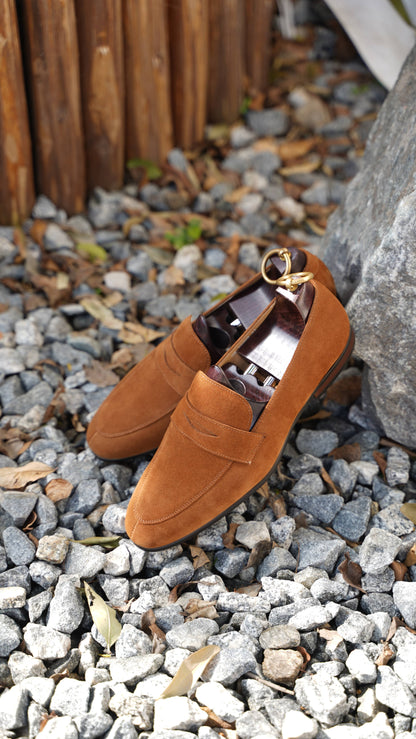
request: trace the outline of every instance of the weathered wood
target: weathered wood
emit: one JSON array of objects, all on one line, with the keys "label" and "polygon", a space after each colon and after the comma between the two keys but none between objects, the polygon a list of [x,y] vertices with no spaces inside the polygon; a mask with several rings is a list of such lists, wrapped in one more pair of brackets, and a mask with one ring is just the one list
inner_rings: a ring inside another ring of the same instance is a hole
[{"label": "weathered wood", "polygon": [[189,148],[197,141],[203,138],[207,107],[208,59],[208,10],[209,0],[167,0],[169,16],[169,27],[173,121],[174,125],[175,143],[184,148]]},{"label": "weathered wood", "polygon": [[122,187],[125,161],[124,144],[124,80],[122,0],[94,0],[86,5],[85,0],[76,0],[76,14],[80,60],[80,73],[87,174],[87,187],[89,191],[97,185],[107,189],[114,189]]},{"label": "weathered wood", "polygon": [[244,3],[240,0],[209,0],[209,71],[208,94],[208,117],[211,122],[233,122],[238,116],[243,97],[244,85],[243,73],[244,67]]},{"label": "weathered wood", "polygon": [[245,22],[245,64],[250,88],[263,92],[267,89],[269,76],[271,53],[271,36],[273,11],[275,10],[276,6],[275,0],[245,0],[245,9],[246,13]]},{"label": "weathered wood", "polygon": [[85,188],[85,165],[81,110],[77,34],[73,0],[25,0],[20,6],[25,37],[26,69],[31,106],[30,110],[33,130],[37,189],[51,198],[58,206],[63,208],[69,213],[79,212],[84,208]]},{"label": "weathered wood", "polygon": [[126,94],[126,146],[127,160],[138,157],[161,163],[173,144],[173,134],[170,91],[170,70],[167,25],[167,10],[164,0],[125,0],[123,7],[124,19]]},{"label": "weathered wood", "polygon": [[26,100],[24,86],[21,53],[14,0],[4,0],[0,4],[0,139],[0,224],[16,224],[28,216],[34,203],[34,189],[31,144]]}]

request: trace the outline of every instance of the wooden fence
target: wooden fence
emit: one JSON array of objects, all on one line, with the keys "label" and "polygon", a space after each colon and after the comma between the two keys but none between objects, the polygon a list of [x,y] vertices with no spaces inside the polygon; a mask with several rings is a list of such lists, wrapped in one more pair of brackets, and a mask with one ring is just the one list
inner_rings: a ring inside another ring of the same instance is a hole
[{"label": "wooden fence", "polygon": [[275,0],[1,0],[0,5],[0,156],[0,224],[15,224],[30,214],[36,192],[42,192],[71,214],[84,209],[86,195],[93,187],[118,188],[123,184],[126,160],[138,157],[161,163],[172,146],[189,147],[203,137],[206,122],[231,122],[238,117],[246,83],[260,91],[266,89],[271,45],[270,32]]}]

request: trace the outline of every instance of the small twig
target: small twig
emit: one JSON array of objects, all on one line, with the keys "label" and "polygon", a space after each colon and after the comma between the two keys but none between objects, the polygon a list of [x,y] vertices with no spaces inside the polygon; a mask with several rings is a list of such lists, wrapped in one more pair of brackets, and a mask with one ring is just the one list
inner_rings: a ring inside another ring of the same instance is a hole
[{"label": "small twig", "polygon": [[294,691],[283,686],[279,685],[260,677],[253,672],[247,672],[246,675],[248,677],[254,679],[276,691],[283,692],[287,694],[294,695]]}]

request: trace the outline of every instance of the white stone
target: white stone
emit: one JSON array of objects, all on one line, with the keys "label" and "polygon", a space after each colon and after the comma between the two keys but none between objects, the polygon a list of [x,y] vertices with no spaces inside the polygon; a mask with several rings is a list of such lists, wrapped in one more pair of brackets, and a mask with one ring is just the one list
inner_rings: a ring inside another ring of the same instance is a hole
[{"label": "white stone", "polygon": [[295,710],[289,710],[285,716],[282,726],[282,739],[314,739],[318,732],[318,724],[316,720],[306,716],[303,712]]},{"label": "white stone", "polygon": [[200,704],[209,708],[223,720],[231,723],[235,721],[238,717],[244,713],[245,709],[244,703],[233,696],[231,692],[224,687],[221,683],[215,682],[207,682],[198,687],[195,695]]},{"label": "white stone", "polygon": [[197,704],[186,697],[178,696],[158,700],[155,704],[154,727],[155,732],[167,730],[181,730],[195,732],[207,721],[208,715]]}]

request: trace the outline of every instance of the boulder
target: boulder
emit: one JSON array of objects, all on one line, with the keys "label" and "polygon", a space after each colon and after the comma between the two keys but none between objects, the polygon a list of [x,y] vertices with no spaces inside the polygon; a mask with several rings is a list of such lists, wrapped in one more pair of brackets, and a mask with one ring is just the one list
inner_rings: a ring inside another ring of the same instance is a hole
[{"label": "boulder", "polygon": [[394,88],[388,95],[372,128],[359,172],[349,184],[343,202],[330,219],[324,242],[324,260],[333,273],[338,293],[347,310],[356,335],[355,353],[366,363],[363,392],[363,407],[376,426],[389,437],[411,447],[415,446],[416,432],[416,143],[416,45],[409,55]]}]

